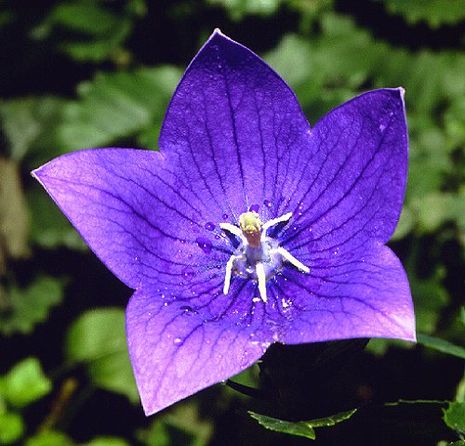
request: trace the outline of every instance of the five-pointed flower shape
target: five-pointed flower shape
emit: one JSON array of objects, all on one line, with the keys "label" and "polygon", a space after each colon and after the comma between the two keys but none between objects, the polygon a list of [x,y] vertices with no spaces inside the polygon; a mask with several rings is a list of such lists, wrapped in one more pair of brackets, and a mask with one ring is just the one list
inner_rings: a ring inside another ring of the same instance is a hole
[{"label": "five-pointed flower shape", "polygon": [[311,130],[292,91],[274,71],[248,49],[215,31],[187,69],[169,105],[159,140],[160,151],[112,148],[78,151],[53,160],[33,173],[100,259],[124,283],[135,290],[127,309],[127,335],[131,360],[145,412],[149,415],[211,384],[224,380],[254,363],[274,341],[291,344],[359,337],[387,337],[415,340],[413,307],[406,275],[397,257],[383,244],[390,238],[398,220],[406,185],[408,144],[402,89],[381,89],[362,94],[325,115]]}]

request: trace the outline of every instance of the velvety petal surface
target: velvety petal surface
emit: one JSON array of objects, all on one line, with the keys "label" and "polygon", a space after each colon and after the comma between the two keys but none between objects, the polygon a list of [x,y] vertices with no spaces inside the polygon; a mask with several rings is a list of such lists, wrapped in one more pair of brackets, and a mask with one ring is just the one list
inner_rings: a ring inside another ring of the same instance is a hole
[{"label": "velvety petal surface", "polygon": [[179,172],[209,204],[219,216],[225,213],[228,221],[236,223],[240,214],[246,211],[251,206],[256,205],[267,211],[266,206],[284,185],[284,177],[302,162],[301,156],[306,152],[310,130],[309,124],[302,112],[293,92],[275,72],[251,51],[216,31],[190,64],[173,97],[166,115],[159,142],[162,153],[176,158],[175,164],[179,166]]},{"label": "velvety petal surface", "polygon": [[32,173],[41,183],[97,255],[117,277],[132,288],[138,288],[142,284],[156,283],[167,288],[194,277],[206,281],[215,274],[222,275],[217,266],[223,266],[229,257],[229,252],[223,240],[215,239],[212,231],[205,228],[209,221],[209,213],[193,190],[172,172],[166,158],[158,152],[139,150],[110,148],[80,151],[61,156],[38,169]]},{"label": "velvety petal surface", "polygon": [[408,281],[404,270],[399,260],[388,247],[374,243],[350,254],[342,255],[337,262],[325,259],[313,264],[310,274],[304,275],[289,268],[282,273],[272,285],[276,303],[288,302],[287,309],[289,322],[283,324],[279,338],[281,342],[290,344],[362,337],[377,337],[396,338],[415,341],[415,321],[411,296]]},{"label": "velvety petal surface", "polygon": [[[236,286],[227,300],[221,293],[217,293],[223,311],[230,309],[224,313],[206,305],[196,305],[189,301],[164,299],[159,299],[160,290],[144,287],[136,292],[130,300],[127,310],[127,332],[129,351],[142,403],[146,414],[151,414],[208,386],[233,376],[252,364],[261,357],[269,343],[264,340],[265,336],[260,320],[255,320],[247,308],[241,307],[241,302],[252,295],[254,286],[249,282],[245,282],[240,286]],[[185,293],[181,285],[178,292]]]},{"label": "velvety petal surface", "polygon": [[408,154],[408,143],[403,96],[403,90],[399,88],[370,91],[340,106],[321,119],[313,129],[310,149],[306,155],[301,157],[301,166],[293,175],[289,175],[278,202],[278,214],[293,210],[295,218],[281,236],[282,243],[298,257],[310,252],[316,257],[331,256],[333,252],[351,251],[371,240],[377,240],[385,243],[393,233],[399,217],[406,187]]}]

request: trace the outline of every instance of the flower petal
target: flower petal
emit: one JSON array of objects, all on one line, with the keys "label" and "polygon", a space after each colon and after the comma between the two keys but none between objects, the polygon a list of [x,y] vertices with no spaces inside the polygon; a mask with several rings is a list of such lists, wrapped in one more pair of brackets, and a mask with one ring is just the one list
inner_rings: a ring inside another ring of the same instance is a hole
[{"label": "flower petal", "polygon": [[[256,331],[257,327],[247,310],[242,314],[237,310],[230,312],[224,317],[217,313],[213,314],[208,306],[201,307],[188,301],[176,300],[164,301],[158,298],[159,290],[152,288],[144,288],[135,292],[131,299],[127,308],[127,332],[129,351],[139,391],[144,409],[147,415],[154,413],[210,385],[227,379],[245,369],[262,356],[269,343],[259,341]],[[225,303],[222,307],[227,307],[230,300],[234,301],[240,291],[236,290],[232,296],[222,297]],[[245,295],[250,294],[250,281],[246,286]]]},{"label": "flower petal", "polygon": [[159,142],[162,153],[175,157],[180,168],[179,172],[210,202],[210,206],[220,213],[225,202],[228,208],[227,214],[234,220],[251,206],[257,207],[272,201],[284,178],[283,171],[290,171],[300,161],[292,155],[308,146],[310,128],[293,93],[280,77],[262,60],[248,49],[216,31],[190,64],[174,95],[166,115]]},{"label": "flower petal", "polygon": [[299,275],[289,269],[285,270],[283,275],[275,284],[277,294],[291,302],[293,312],[289,316],[290,321],[280,337],[281,342],[290,344],[362,337],[386,337],[415,341],[415,322],[412,301],[406,274],[399,260],[388,247],[378,244],[371,247],[367,246],[355,253],[342,256],[336,261],[320,261],[311,266],[311,272],[308,276]]},{"label": "flower petal", "polygon": [[301,166],[283,191],[282,212],[294,211],[295,219],[282,238],[284,244],[297,257],[308,251],[316,255],[330,255],[335,249],[349,251],[371,240],[386,242],[392,234],[399,218],[406,185],[407,171],[408,142],[402,89],[382,89],[366,93],[342,105],[328,114],[317,123],[312,132],[312,146],[307,157],[301,159]]},{"label": "flower petal", "polygon": [[166,158],[156,152],[139,150],[114,148],[79,151],[59,157],[33,172],[64,213],[80,233],[91,248],[115,275],[132,288],[138,288],[141,283],[163,282],[167,288],[197,276],[206,281],[208,277],[224,275],[218,268],[224,266],[230,254],[218,234],[220,230],[205,230],[205,224],[209,222],[209,212],[194,191],[180,178],[173,174]]}]

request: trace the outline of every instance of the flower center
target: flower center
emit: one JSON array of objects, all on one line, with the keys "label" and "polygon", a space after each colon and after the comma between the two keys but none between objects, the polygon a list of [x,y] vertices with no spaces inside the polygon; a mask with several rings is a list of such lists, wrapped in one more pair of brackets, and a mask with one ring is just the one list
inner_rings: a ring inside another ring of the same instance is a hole
[{"label": "flower center", "polygon": [[232,277],[235,275],[257,281],[260,297],[263,302],[267,302],[266,281],[275,276],[282,268],[283,263],[287,262],[304,273],[309,273],[309,268],[302,263],[286,250],[279,245],[278,241],[267,235],[268,229],[280,223],[287,223],[292,216],[291,212],[263,223],[257,212],[249,211],[240,215],[239,222],[239,227],[228,223],[221,223],[220,227],[224,230],[239,238],[240,244],[231,256],[226,265],[225,278],[223,289],[224,295],[228,294]]}]

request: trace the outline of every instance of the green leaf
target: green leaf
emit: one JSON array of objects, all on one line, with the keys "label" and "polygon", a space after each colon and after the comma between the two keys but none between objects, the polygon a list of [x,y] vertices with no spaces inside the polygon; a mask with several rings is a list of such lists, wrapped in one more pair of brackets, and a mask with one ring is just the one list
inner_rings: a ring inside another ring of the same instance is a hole
[{"label": "green leaf", "polygon": [[82,362],[87,364],[87,370],[94,384],[98,387],[125,395],[133,402],[138,402],[138,394],[135,384],[129,360],[125,335],[125,318],[124,311],[119,308],[106,308],[89,311],[80,316],[71,326],[66,337],[66,357],[72,363]]},{"label": "green leaf", "polygon": [[129,4],[119,11],[102,6],[102,2],[98,2],[90,0],[68,0],[57,4],[51,11],[43,22],[32,31],[32,37],[40,40],[49,37],[54,30],[60,31],[65,30],[73,31],[71,35],[77,34],[77,38],[69,38],[63,42],[63,37],[55,40],[60,42],[58,46],[60,50],[67,54],[75,60],[83,62],[89,61],[94,62],[100,62],[118,53],[132,29],[133,23],[137,16],[145,13],[145,8],[135,7]]},{"label": "green leaf", "polygon": [[28,438],[25,443],[25,446],[73,446],[73,442],[69,437],[62,433],[57,431],[43,431],[33,436]]},{"label": "green leaf", "polygon": [[[167,65],[155,68],[145,68],[131,73],[127,72],[100,74],[91,82],[86,82],[79,85],[78,90],[80,99],[69,104],[65,109],[64,123],[59,130],[59,139],[62,146],[72,150],[85,147],[96,147],[109,144],[119,138],[131,136],[141,132],[148,128],[160,126],[170,97],[179,79],[180,71]],[[153,135],[155,141],[156,135]]]},{"label": "green leaf", "polygon": [[46,320],[51,309],[62,301],[64,282],[63,280],[46,276],[39,276],[26,288],[19,288],[15,286],[11,286],[4,297],[5,302],[2,307],[0,313],[0,332],[7,336],[18,332],[25,334],[31,333],[36,325]]},{"label": "green leaf", "polygon": [[441,310],[446,307],[449,301],[449,296],[447,290],[442,283],[446,273],[445,268],[441,265],[436,265],[434,270],[431,276],[424,278],[417,275],[414,265],[419,261],[418,256],[414,253],[408,261],[406,265],[410,284],[415,304],[415,310],[417,327],[417,331],[422,332],[431,333],[435,330]]},{"label": "green leaf", "polygon": [[286,0],[259,0],[261,1],[253,0],[207,0],[208,4],[221,6],[227,10],[233,20],[237,21],[242,19],[246,16],[251,15],[268,16],[274,14],[278,8]]},{"label": "green leaf", "polygon": [[30,404],[48,394],[52,388],[51,382],[43,373],[40,363],[37,358],[30,357],[15,365],[2,379],[2,383],[1,387],[3,396],[7,402],[16,407],[21,408]]},{"label": "green leaf", "polygon": [[307,421],[294,422],[282,420],[248,411],[249,415],[253,418],[258,421],[258,423],[267,429],[271,430],[296,436],[302,436],[311,439],[316,439],[316,434],[313,428],[326,427],[332,426],[348,419],[358,410],[354,409],[352,410],[338,413],[331,416]]},{"label": "green leaf", "polygon": [[465,402],[450,402],[448,408],[444,410],[444,414],[443,419],[447,426],[456,431],[460,434],[465,434]]},{"label": "green leaf", "polygon": [[115,437],[97,437],[90,441],[91,442],[86,443],[86,446],[129,446],[129,443],[127,442],[123,439]]},{"label": "green leaf", "polygon": [[208,444],[213,433],[213,426],[211,422],[199,416],[198,406],[194,400],[189,400],[177,405],[169,411],[155,419],[148,429],[140,430],[137,433],[137,437],[140,442],[147,446],[171,446],[175,445],[190,446],[204,446]]},{"label": "green leaf", "polygon": [[465,19],[465,8],[462,0],[385,0],[387,10],[393,14],[401,14],[409,23],[414,24],[423,21],[433,28],[437,28],[442,25],[453,25],[458,23]]},{"label": "green leaf", "polygon": [[414,217],[411,210],[408,206],[404,205],[394,234],[391,239],[394,240],[399,240],[407,236],[412,230],[414,226]]},{"label": "green leaf", "polygon": [[0,103],[0,116],[2,127],[8,143],[8,150],[12,159],[19,161],[34,151],[36,158],[34,163],[39,163],[56,154],[54,147],[55,141],[55,131],[61,120],[62,109],[66,101],[61,98],[50,96],[36,97],[15,99]]},{"label": "green leaf", "polygon": [[411,202],[412,211],[416,216],[420,231],[426,233],[431,233],[437,230],[444,223],[453,219],[455,214],[455,209],[454,205],[456,200],[454,194],[437,191],[434,191],[422,196],[415,197]]},{"label": "green leaf", "polygon": [[455,397],[456,401],[463,402],[465,402],[465,372],[462,378],[457,386],[456,394]]},{"label": "green leaf", "polygon": [[110,32],[120,24],[117,16],[108,10],[101,6],[100,2],[89,0],[80,0],[78,1],[68,1],[60,2],[50,13],[48,18],[54,25],[58,25],[65,28],[86,34],[97,35],[104,35]]},{"label": "green leaf", "polygon": [[17,441],[22,436],[25,429],[24,423],[22,418],[20,414],[13,412],[5,412],[0,414],[0,445],[6,445],[11,444]]},{"label": "green leaf", "polygon": [[120,52],[119,50],[119,45],[126,37],[129,33],[130,23],[124,22],[115,31],[110,38],[101,40],[86,42],[65,42],[60,45],[60,49],[74,59],[82,62],[89,61],[97,63],[105,59],[110,56],[114,56],[115,59]]},{"label": "green leaf", "polygon": [[30,236],[33,242],[39,246],[44,248],[51,249],[64,246],[65,247],[82,251],[87,250],[87,247],[79,235],[56,205],[37,183],[27,192],[26,197],[30,211],[31,219],[31,232]]},{"label": "green leaf", "polygon": [[417,336],[417,342],[429,348],[454,356],[465,359],[465,348],[460,346],[455,345],[445,340],[424,334],[418,333]]}]

